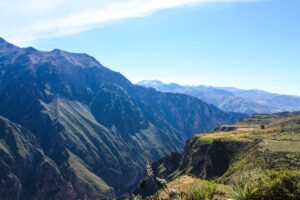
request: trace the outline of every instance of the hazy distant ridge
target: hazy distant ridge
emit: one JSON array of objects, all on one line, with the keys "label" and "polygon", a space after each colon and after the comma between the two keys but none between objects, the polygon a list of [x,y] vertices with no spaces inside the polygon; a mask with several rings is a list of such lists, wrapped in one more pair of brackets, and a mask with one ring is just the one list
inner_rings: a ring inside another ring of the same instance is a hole
[{"label": "hazy distant ridge", "polygon": [[189,95],[194,96],[206,102],[214,105],[227,112],[240,112],[249,114],[258,113],[272,113],[288,111],[300,111],[300,97],[298,96],[276,94],[260,90],[244,90],[236,88],[226,87],[215,87],[202,85],[196,86],[185,86],[174,83],[166,84],[160,81],[156,80],[145,80],[137,83],[139,85],[156,89],[156,90],[164,92],[181,93]]}]

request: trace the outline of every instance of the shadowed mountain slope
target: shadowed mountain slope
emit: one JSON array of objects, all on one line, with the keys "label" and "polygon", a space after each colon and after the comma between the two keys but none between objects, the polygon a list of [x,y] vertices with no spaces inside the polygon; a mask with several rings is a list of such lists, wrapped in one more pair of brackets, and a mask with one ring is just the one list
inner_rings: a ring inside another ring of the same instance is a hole
[{"label": "shadowed mountain slope", "polygon": [[[196,98],[185,95],[158,92],[153,89],[133,85],[123,76],[106,68],[93,58],[85,54],[76,54],[58,50],[43,52],[30,48],[19,48],[0,39],[0,114],[8,120],[27,130],[29,138],[34,138],[34,145],[28,150],[31,155],[36,151],[41,153],[43,159],[49,160],[49,167],[54,168],[50,172],[43,168],[39,169],[42,178],[46,177],[42,173],[57,174],[58,180],[65,189],[65,199],[95,199],[112,198],[114,192],[118,195],[131,190],[141,178],[146,160],[155,160],[172,151],[181,150],[186,139],[194,133],[210,131],[221,124],[234,122],[242,118],[244,114],[227,113]],[[60,190],[54,189],[50,192],[42,190],[46,183],[42,183],[37,186],[42,188],[38,195],[35,189],[28,188],[28,183],[13,172],[13,164],[9,163],[4,165],[21,181],[10,186],[16,190],[26,199],[34,199],[36,195],[42,196],[46,199],[61,199]],[[38,174],[33,168],[20,167],[21,173],[27,173]],[[12,145],[4,136],[2,142]],[[5,153],[6,144],[0,151]],[[39,163],[32,164],[30,159],[27,163],[34,166]],[[24,143],[31,143],[25,137]],[[11,176],[6,172],[3,177]],[[18,190],[19,186],[26,189]],[[1,132],[6,133],[5,127]]]}]

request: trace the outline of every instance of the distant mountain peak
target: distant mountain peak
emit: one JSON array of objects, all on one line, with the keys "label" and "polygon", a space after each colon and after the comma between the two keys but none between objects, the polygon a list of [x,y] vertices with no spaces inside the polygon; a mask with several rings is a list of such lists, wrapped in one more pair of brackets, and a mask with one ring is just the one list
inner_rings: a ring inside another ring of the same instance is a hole
[{"label": "distant mountain peak", "polygon": [[71,63],[72,63],[83,68],[98,67],[103,67],[95,58],[87,54],[83,53],[72,53],[58,49],[55,49],[50,52],[49,53],[53,56],[60,56],[62,57]]},{"label": "distant mountain peak", "polygon": [[31,58],[31,59],[33,63],[31,64],[37,63],[41,61],[54,61],[59,63],[63,66],[65,66],[61,63],[67,61],[70,65],[75,65],[82,68],[88,68],[95,67],[100,68],[104,66],[100,63],[93,57],[87,54],[83,53],[72,53],[58,49],[55,49],[51,51],[40,51],[32,47],[29,47],[21,48],[10,43],[0,37],[0,53],[5,55],[12,56],[16,56],[25,55]]},{"label": "distant mountain peak", "polygon": [[38,50],[32,47],[28,47],[24,49],[28,52],[37,52]]},{"label": "distant mountain peak", "polygon": [[181,87],[181,85],[171,82],[173,83],[165,83],[159,80],[143,80],[138,82],[135,84],[148,87],[161,87],[165,86],[176,87]]},{"label": "distant mountain peak", "polygon": [[149,85],[148,84],[154,85],[152,84],[157,85],[164,85],[164,83],[162,81],[158,80],[143,80],[136,83],[139,85],[147,85],[145,84]]}]

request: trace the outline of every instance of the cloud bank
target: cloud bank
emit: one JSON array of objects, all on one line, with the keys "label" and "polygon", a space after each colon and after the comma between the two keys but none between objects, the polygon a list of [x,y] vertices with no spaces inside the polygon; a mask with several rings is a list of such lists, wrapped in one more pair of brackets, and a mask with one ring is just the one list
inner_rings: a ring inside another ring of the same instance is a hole
[{"label": "cloud bank", "polygon": [[0,36],[10,41],[20,45],[39,39],[59,36],[68,35],[95,28],[108,22],[121,19],[146,16],[163,9],[192,5],[221,2],[252,2],[256,0],[84,0],[49,0],[45,1],[41,0],[0,0]]}]

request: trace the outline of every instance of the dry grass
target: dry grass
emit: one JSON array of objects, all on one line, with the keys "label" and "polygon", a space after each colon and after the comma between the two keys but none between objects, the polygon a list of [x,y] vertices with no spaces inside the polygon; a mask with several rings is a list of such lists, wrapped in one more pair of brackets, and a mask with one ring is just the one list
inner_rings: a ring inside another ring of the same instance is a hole
[{"label": "dry grass", "polygon": [[238,125],[229,126],[236,129],[232,131],[218,131],[213,133],[203,134],[199,134],[195,136],[197,137],[205,142],[212,142],[213,140],[220,139],[226,139],[243,140],[247,139],[249,135],[253,134],[255,131],[260,129],[259,126],[255,125],[248,125],[250,126],[243,125]]},{"label": "dry grass", "polygon": [[[170,190],[174,189],[180,192],[182,192],[187,193],[191,187],[195,186],[200,187],[207,185],[208,185],[209,181],[186,175],[183,175],[172,181],[167,184],[169,189]],[[220,193],[226,195],[224,196],[229,196],[232,190],[233,189],[229,186],[228,186],[221,184],[217,184],[217,191]],[[164,199],[168,197],[168,194],[165,193],[167,192],[161,191],[159,193],[160,198]]]}]

